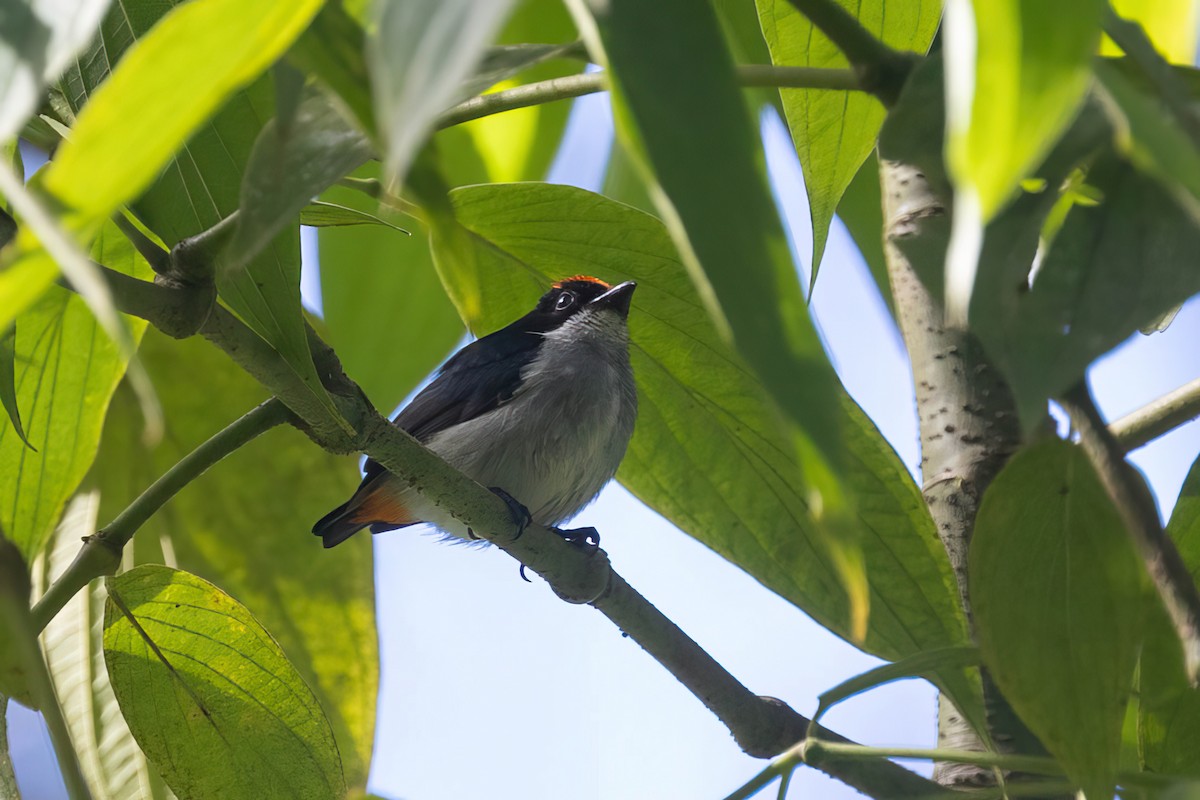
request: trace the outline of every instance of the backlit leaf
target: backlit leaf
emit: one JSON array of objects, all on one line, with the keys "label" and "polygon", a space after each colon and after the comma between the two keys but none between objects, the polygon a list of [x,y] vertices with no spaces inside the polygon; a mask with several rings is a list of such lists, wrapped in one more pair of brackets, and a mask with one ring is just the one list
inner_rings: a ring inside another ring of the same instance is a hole
[{"label": "backlit leaf", "polygon": [[[812,280],[815,284],[831,221],[841,198],[872,149],[886,113],[879,101],[867,93],[800,89],[780,89],[783,109],[804,174],[813,227]],[[847,69],[850,64],[840,50],[787,0],[757,0],[760,22],[774,65]],[[838,0],[868,31],[893,48],[923,53],[928,49],[941,18],[941,0],[920,0],[898,3],[885,0]]]},{"label": "backlit leaf", "polygon": [[1115,780],[1123,719],[1141,641],[1145,575],[1117,513],[1083,452],[1071,443],[1054,440],[1032,446],[1016,456],[990,485],[980,507],[971,546],[969,572],[976,630],[987,667],[1015,711],[1090,797],[1110,797]]},{"label": "backlit leaf", "polygon": [[106,580],[108,593],[104,621],[104,655],[112,687],[133,736],[174,792],[183,797],[259,798],[284,795],[296,798],[341,798],[347,791],[331,729],[317,700],[270,635],[242,604],[205,580],[164,566],[144,565]]}]

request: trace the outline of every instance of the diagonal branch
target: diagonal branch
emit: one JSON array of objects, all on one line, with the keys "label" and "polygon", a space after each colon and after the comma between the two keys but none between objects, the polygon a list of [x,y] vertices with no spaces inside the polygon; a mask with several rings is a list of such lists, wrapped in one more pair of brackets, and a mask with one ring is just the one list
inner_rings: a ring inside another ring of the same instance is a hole
[{"label": "diagonal branch", "polygon": [[[198,289],[148,284],[106,271],[119,309],[158,324],[165,307],[169,323],[198,331],[249,372],[299,417],[299,425],[318,445],[334,452],[363,451],[475,532],[542,576],[559,597],[569,602],[591,604],[654,657],[723,722],[746,753],[765,758],[783,752],[805,736],[810,721],[781,701],[753,694],[613,570],[604,551],[587,552],[569,545],[550,529],[530,524],[519,536],[507,505],[492,493],[458,471],[380,415],[343,371],[333,351],[312,332],[310,340],[317,369],[344,417],[355,427],[356,435],[352,438],[337,430],[319,430],[307,422],[321,419],[324,411],[306,406],[304,398],[310,395],[276,353],[242,323],[219,306],[194,305],[181,298]],[[924,796],[940,790],[936,785],[887,759],[860,763],[834,758],[817,766],[825,772],[875,797]],[[179,310],[195,307],[196,319],[180,321]]]},{"label": "diagonal branch", "polygon": [[1079,434],[1080,442],[1119,514],[1166,608],[1182,644],[1188,677],[1194,686],[1200,673],[1200,594],[1174,544],[1163,530],[1154,501],[1141,477],[1125,460],[1123,449],[1106,426],[1093,401],[1086,383],[1080,381],[1060,401]]},{"label": "diagonal branch", "polygon": [[86,537],[84,545],[72,563],[49,588],[32,610],[35,630],[41,631],[72,597],[95,578],[115,572],[119,565],[124,547],[140,527],[168,501],[187,485],[225,457],[268,430],[287,421],[291,412],[279,401],[272,397],[207,440],[173,466],[140,495],[108,525],[93,536]]}]

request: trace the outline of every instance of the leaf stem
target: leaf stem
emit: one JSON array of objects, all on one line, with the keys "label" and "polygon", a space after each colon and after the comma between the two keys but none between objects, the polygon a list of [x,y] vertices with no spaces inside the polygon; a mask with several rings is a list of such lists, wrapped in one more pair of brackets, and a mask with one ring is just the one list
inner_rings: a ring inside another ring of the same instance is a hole
[{"label": "leaf stem", "polygon": [[793,6],[838,47],[853,66],[861,89],[874,95],[889,108],[895,104],[911,70],[919,58],[916,54],[895,50],[873,35],[851,14],[834,0],[789,0]]},{"label": "leaf stem", "polygon": [[147,262],[156,274],[168,274],[171,266],[170,254],[139,229],[122,211],[118,211],[112,218],[115,225]]},{"label": "leaf stem", "polygon": [[73,562],[50,587],[34,607],[32,612],[35,629],[40,632],[74,595],[94,579],[114,572],[119,565],[123,548],[142,525],[179,491],[225,457],[268,430],[287,421],[292,413],[277,399],[273,398],[263,403],[200,445],[167,471],[128,506],[107,526],[87,539]]},{"label": "leaf stem", "polygon": [[1175,545],[1163,530],[1154,501],[1140,475],[1125,461],[1123,449],[1102,419],[1085,382],[1081,381],[1069,390],[1060,401],[1079,434],[1080,442],[1119,514],[1166,608],[1182,644],[1188,677],[1194,686],[1200,674],[1200,595]]},{"label": "leaf stem", "polygon": [[[441,129],[502,112],[595,93],[607,90],[607,77],[602,71],[560,77],[473,97],[444,112],[437,121],[436,128]],[[856,72],[846,69],[791,67],[781,67],[769,65],[738,65],[737,74],[741,84],[750,87],[805,88],[823,90],[865,91]]]},{"label": "leaf stem", "polygon": [[1109,429],[1117,441],[1126,452],[1137,449],[1176,428],[1200,416],[1200,379],[1196,379],[1136,410],[1110,424]]}]

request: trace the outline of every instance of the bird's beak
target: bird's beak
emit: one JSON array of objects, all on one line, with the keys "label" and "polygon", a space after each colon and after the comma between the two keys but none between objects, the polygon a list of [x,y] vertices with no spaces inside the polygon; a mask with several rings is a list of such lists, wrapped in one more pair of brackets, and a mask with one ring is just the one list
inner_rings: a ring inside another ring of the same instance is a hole
[{"label": "bird's beak", "polygon": [[589,305],[599,308],[609,308],[615,310],[623,317],[627,317],[632,296],[637,284],[633,281],[627,281],[613,287],[603,294],[591,301]]}]

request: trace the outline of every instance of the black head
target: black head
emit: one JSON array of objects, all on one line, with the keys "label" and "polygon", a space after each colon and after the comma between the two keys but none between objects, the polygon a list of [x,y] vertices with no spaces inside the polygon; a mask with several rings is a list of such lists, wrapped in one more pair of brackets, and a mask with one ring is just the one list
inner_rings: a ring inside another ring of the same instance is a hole
[{"label": "black head", "polygon": [[615,287],[594,277],[580,275],[556,282],[548,292],[542,296],[534,310],[517,323],[527,331],[546,332],[556,329],[571,318],[587,309],[607,308],[615,311],[623,317],[628,315],[630,301],[636,284],[630,280]]}]

